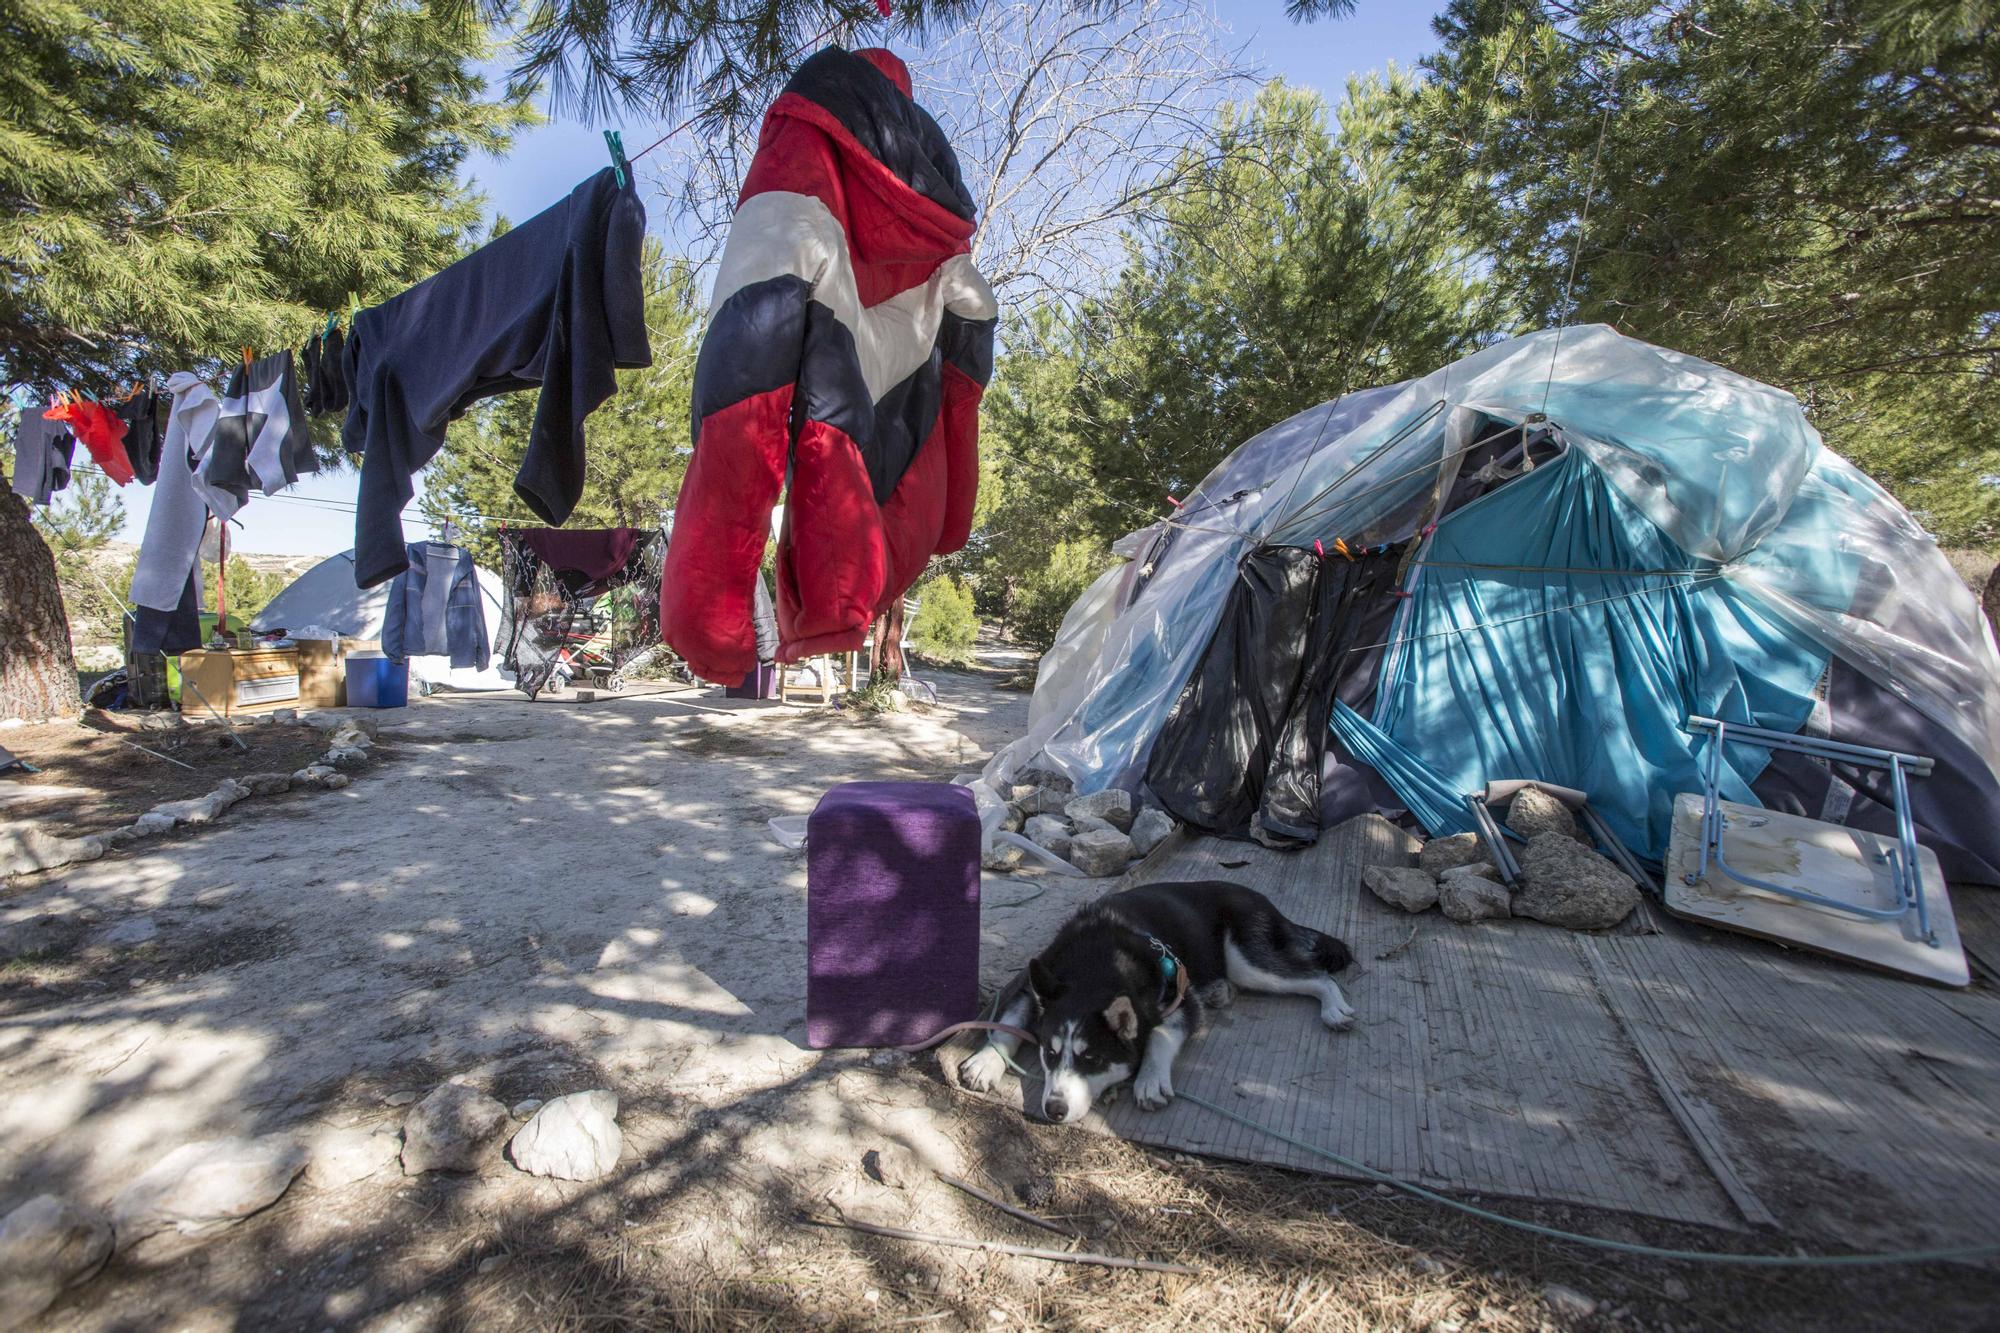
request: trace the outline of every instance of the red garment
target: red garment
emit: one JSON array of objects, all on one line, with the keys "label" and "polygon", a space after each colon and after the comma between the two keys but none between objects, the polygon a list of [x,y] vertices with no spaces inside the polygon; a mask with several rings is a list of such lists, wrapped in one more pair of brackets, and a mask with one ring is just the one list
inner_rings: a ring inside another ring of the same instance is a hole
[{"label": "red garment", "polygon": [[97,402],[73,401],[50,408],[43,414],[46,419],[67,423],[75,437],[82,442],[98,465],[117,485],[122,486],[134,480],[135,473],[124,446],[126,423],[110,409]]},{"label": "red garment", "polygon": [[576,572],[593,581],[608,578],[624,568],[636,547],[650,534],[639,529],[620,527],[607,529],[574,529],[530,528],[512,529],[510,534],[551,569]]},{"label": "red garment", "polygon": [[779,660],[859,648],[876,613],[896,603],[934,555],[958,550],[967,540],[977,488],[977,406],[991,370],[995,310],[990,290],[969,261],[974,209],[943,131],[910,97],[907,68],[887,51],[827,49],[805,62],[767,114],[724,254],[695,375],[695,451],[679,497],[661,592],[665,640],[704,678],[734,684],[758,663],[752,621],[754,585],[780,490],[789,486],[777,560]]}]

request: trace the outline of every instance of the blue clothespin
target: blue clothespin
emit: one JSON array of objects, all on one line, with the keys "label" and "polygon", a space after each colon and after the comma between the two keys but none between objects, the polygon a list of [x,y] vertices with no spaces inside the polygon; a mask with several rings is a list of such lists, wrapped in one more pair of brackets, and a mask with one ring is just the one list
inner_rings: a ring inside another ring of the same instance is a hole
[{"label": "blue clothespin", "polygon": [[603,134],[609,151],[618,186],[623,189],[627,183],[628,164],[622,144],[622,135],[620,131],[607,130]]}]

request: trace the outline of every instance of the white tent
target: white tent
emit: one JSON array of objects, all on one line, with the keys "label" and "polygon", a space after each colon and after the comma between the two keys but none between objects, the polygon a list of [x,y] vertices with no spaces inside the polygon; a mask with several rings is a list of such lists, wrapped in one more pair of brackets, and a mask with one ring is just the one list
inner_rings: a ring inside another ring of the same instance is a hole
[{"label": "white tent", "polygon": [[[329,557],[307,571],[274,598],[251,622],[253,630],[284,629],[296,632],[322,628],[345,637],[380,640],[391,581],[366,590],[355,587],[353,551]],[[493,655],[488,669],[452,668],[446,656],[423,656],[410,658],[411,681],[461,690],[494,690],[512,688],[512,674],[501,671],[500,654],[503,645],[504,613],[500,577],[482,568],[477,571],[487,632]]]}]

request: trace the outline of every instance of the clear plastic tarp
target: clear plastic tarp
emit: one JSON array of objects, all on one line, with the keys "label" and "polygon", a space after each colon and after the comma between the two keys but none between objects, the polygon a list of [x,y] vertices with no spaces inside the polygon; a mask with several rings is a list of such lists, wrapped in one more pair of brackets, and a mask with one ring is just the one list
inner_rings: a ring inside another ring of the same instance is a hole
[{"label": "clear plastic tarp", "polygon": [[1480,417],[1514,425],[1543,418],[1683,551],[1720,566],[1721,577],[1949,730],[2000,773],[2000,662],[1989,625],[1930,537],[1886,493],[1824,447],[1793,396],[1705,362],[1630,339],[1603,325],[1541,332],[1496,344],[1415,381],[1350,394],[1273,426],[1227,457],[1176,514],[1117,543],[1132,562],[1101,577],[1074,607],[1038,676],[1029,732],[992,759],[985,778],[998,791],[1031,764],[1062,772],[1082,791],[1138,783],[1150,745],[1211,636],[1243,554],[1259,544],[1402,541],[1426,526]]}]

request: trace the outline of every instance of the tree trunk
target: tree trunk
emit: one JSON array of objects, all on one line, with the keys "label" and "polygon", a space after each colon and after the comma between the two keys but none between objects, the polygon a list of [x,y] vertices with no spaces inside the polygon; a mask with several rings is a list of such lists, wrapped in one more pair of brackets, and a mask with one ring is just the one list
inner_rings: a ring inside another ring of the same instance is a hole
[{"label": "tree trunk", "polygon": [[73,718],[81,714],[82,704],[69,628],[53,554],[31,522],[28,503],[10,490],[0,491],[0,719],[20,718],[30,722]]}]

